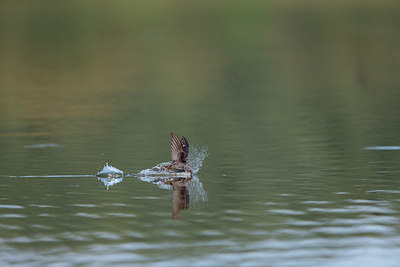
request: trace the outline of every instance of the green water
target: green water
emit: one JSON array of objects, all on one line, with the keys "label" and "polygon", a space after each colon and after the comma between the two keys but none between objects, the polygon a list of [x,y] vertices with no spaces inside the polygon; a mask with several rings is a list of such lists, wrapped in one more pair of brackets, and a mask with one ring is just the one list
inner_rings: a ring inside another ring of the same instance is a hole
[{"label": "green water", "polygon": [[[338,1],[326,3],[276,1],[264,2],[221,1],[183,2],[176,1],[108,2],[72,1],[65,3],[49,1],[29,4],[13,1],[0,3],[0,265],[94,265],[218,266],[225,265],[299,266],[397,266],[400,261],[400,134],[400,58],[399,5],[394,1]],[[187,137],[191,147],[191,162],[202,163],[191,184],[174,190],[133,175],[170,159],[170,131]],[[125,172],[123,180],[108,187],[94,175],[108,163]],[[188,208],[180,211],[178,219],[173,219],[174,196],[183,190],[190,195]]]}]

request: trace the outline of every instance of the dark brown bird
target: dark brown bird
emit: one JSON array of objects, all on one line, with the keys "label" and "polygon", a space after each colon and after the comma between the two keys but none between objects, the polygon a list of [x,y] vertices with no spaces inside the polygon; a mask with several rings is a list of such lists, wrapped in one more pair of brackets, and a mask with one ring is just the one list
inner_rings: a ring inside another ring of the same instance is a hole
[{"label": "dark brown bird", "polygon": [[172,162],[168,164],[161,166],[161,169],[170,172],[177,173],[182,172],[186,172],[186,174],[192,175],[193,169],[187,162],[188,157],[189,153],[189,144],[187,139],[183,136],[182,136],[180,140],[174,133],[171,133],[171,154]]}]

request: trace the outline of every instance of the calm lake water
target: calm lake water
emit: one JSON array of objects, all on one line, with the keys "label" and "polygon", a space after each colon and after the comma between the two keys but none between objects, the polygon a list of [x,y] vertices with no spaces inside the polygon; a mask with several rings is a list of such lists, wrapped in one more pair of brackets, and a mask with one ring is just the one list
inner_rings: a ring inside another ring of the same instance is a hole
[{"label": "calm lake water", "polygon": [[[11,1],[0,8],[0,149],[0,265],[58,266],[81,265],[95,266],[124,265],[185,266],[257,265],[268,266],[399,266],[400,256],[400,59],[399,5],[393,1],[339,2],[324,5],[303,1],[301,5],[282,1],[266,3],[223,2],[151,3],[105,2],[26,4]],[[191,146],[190,162],[198,169],[192,180],[171,185],[158,183],[155,177],[136,174],[170,159],[170,132],[186,136]],[[122,179],[100,179],[95,176],[107,163],[123,171],[125,175]]]}]

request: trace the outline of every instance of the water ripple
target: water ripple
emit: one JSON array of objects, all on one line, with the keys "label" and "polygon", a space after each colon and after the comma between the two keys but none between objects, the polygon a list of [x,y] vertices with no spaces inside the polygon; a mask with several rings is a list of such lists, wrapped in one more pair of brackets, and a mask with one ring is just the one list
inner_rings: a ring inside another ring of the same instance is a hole
[{"label": "water ripple", "polygon": [[95,214],[90,214],[82,212],[78,212],[80,213],[76,213],[75,216],[85,217],[90,218],[98,219],[102,218],[102,216]]},{"label": "water ripple", "polygon": [[139,232],[129,231],[125,231],[123,234],[123,236],[126,236],[136,238],[144,238],[144,235],[143,234]]},{"label": "water ripple", "polygon": [[309,221],[293,220],[288,220],[284,223],[288,225],[299,226],[315,226],[324,224],[322,222],[314,221]]},{"label": "water ripple", "polygon": [[131,199],[161,199],[161,197],[158,197],[149,196],[145,197],[131,197]]},{"label": "water ripple", "polygon": [[367,147],[362,148],[365,150],[400,150],[400,146],[371,146]]},{"label": "water ripple", "polygon": [[349,206],[345,208],[310,208],[309,211],[312,212],[336,213],[370,213],[387,214],[391,214],[395,213],[394,211],[388,208],[383,207],[369,206],[360,206],[352,205],[354,206]]},{"label": "water ripple", "polygon": [[108,232],[98,232],[94,234],[97,238],[112,240],[120,240],[121,238],[121,236],[117,234]]},{"label": "water ripple", "polygon": [[35,149],[46,148],[50,147],[48,148],[61,148],[65,146],[55,143],[36,143],[38,144],[26,145],[23,147],[29,149]]},{"label": "water ripple", "polygon": [[8,241],[8,242],[15,243],[32,243],[33,241],[33,239],[23,236],[19,236],[21,237],[16,237],[9,240]]},{"label": "water ripple", "polygon": [[45,208],[60,208],[59,206],[47,205],[32,204],[28,205],[32,207]]},{"label": "water ripple", "polygon": [[16,214],[0,214],[0,218],[24,218],[28,217],[26,215]]},{"label": "water ripple", "polygon": [[395,230],[391,227],[379,225],[360,225],[358,226],[335,227],[333,226],[321,227],[314,229],[310,230],[313,232],[328,234],[341,235],[346,235],[367,234],[384,234],[389,235]]},{"label": "water ripple", "polygon": [[12,225],[0,224],[0,229],[11,230],[21,230],[22,228],[20,226]]},{"label": "water ripple", "polygon": [[224,234],[222,232],[214,230],[203,230],[205,231],[201,231],[199,234],[199,235],[208,236],[223,236]]},{"label": "water ripple", "polygon": [[135,217],[137,216],[133,214],[117,213],[106,213],[107,216],[123,217],[130,218]]},{"label": "water ripple", "polygon": [[371,200],[363,199],[348,199],[347,201],[351,203],[364,204],[370,204],[385,203],[386,201]]},{"label": "water ripple", "polygon": [[9,209],[22,209],[25,208],[19,205],[0,205],[0,208]]},{"label": "water ripple", "polygon": [[88,237],[86,232],[65,232],[61,234],[60,233],[60,238],[62,239],[75,241],[82,242],[92,242],[93,240],[93,239]]},{"label": "water ripple", "polygon": [[47,213],[42,213],[37,216],[42,217],[58,217],[56,215],[52,215]]},{"label": "water ripple", "polygon": [[338,225],[350,225],[369,224],[397,224],[399,221],[399,219],[395,217],[387,216],[372,216],[368,217],[353,219],[334,219],[331,223],[331,224]]},{"label": "water ripple", "polygon": [[96,207],[96,205],[94,204],[74,204],[71,206],[82,207],[89,208]]},{"label": "water ripple", "polygon": [[379,193],[377,194],[381,193],[394,194],[400,194],[400,190],[369,190],[371,191],[367,191],[367,193]]},{"label": "water ripple", "polygon": [[307,204],[321,204],[321,205],[325,204],[329,204],[332,202],[328,201],[304,201],[300,203]]},{"label": "water ripple", "polygon": [[289,209],[275,209],[273,210],[268,210],[269,213],[277,214],[288,215],[302,215],[306,213],[302,211],[291,210]]}]

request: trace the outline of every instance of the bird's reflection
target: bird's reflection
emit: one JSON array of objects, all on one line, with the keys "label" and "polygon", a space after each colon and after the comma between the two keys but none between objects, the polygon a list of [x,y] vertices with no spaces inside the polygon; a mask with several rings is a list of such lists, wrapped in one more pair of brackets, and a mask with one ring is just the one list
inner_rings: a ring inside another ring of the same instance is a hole
[{"label": "bird's reflection", "polygon": [[203,185],[200,181],[196,176],[188,175],[175,176],[170,174],[152,170],[147,170],[133,175],[143,181],[152,183],[157,185],[159,188],[164,189],[172,190],[172,218],[175,219],[179,218],[179,215],[181,211],[189,208],[189,204],[193,205],[194,204],[198,204],[202,202],[207,202],[207,194],[204,189]]},{"label": "bird's reflection", "polygon": [[187,209],[189,208],[190,198],[189,184],[190,184],[192,180],[192,176],[188,178],[173,178],[163,181],[163,183],[167,185],[171,185],[173,190],[172,195],[172,218],[175,219],[179,218],[179,214],[182,210]]}]

